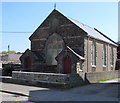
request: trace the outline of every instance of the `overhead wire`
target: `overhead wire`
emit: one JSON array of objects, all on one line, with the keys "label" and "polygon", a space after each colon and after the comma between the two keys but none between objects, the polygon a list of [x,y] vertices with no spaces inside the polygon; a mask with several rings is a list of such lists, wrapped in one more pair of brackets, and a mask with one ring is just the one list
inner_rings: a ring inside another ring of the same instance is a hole
[{"label": "overhead wire", "polygon": [[14,31],[0,31],[0,33],[33,33],[31,32],[26,32]]}]

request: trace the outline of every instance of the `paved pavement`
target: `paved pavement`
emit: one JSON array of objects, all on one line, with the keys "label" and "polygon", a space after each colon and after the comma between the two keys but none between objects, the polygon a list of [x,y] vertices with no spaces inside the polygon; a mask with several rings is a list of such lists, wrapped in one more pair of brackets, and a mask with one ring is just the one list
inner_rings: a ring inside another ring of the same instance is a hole
[{"label": "paved pavement", "polygon": [[107,82],[101,83],[91,84],[83,86],[70,89],[65,90],[61,89],[46,88],[40,87],[27,86],[23,85],[14,84],[6,83],[2,83],[2,87],[1,91],[3,91],[2,94],[2,101],[118,101],[118,89],[119,89],[118,87],[120,84],[117,83],[119,82],[115,79],[116,80],[105,81]]}]

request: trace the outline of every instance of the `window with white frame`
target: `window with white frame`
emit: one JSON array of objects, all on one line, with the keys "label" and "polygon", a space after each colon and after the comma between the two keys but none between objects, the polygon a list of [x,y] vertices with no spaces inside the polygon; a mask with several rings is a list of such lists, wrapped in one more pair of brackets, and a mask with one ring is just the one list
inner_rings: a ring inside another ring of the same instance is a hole
[{"label": "window with white frame", "polygon": [[114,63],[114,52],[112,46],[111,48],[111,64],[113,67]]},{"label": "window with white frame", "polygon": [[106,66],[106,45],[103,45],[103,49],[102,53],[103,52],[102,54],[103,58],[102,56],[103,60],[103,66]]},{"label": "window with white frame", "polygon": [[92,59],[91,63],[92,61],[92,66],[96,66],[96,43],[94,42],[93,41],[91,50],[92,56],[91,60]]}]

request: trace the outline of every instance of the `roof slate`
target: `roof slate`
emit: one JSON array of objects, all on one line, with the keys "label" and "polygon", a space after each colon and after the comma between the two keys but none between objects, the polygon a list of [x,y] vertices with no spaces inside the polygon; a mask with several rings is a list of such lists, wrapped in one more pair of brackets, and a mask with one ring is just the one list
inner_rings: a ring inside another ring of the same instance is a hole
[{"label": "roof slate", "polygon": [[117,46],[115,43],[108,39],[100,33],[93,28],[90,27],[82,23],[80,23],[80,22],[69,17],[67,17],[68,19],[82,29],[89,34],[87,35],[93,38],[98,39],[103,41],[114,45]]}]

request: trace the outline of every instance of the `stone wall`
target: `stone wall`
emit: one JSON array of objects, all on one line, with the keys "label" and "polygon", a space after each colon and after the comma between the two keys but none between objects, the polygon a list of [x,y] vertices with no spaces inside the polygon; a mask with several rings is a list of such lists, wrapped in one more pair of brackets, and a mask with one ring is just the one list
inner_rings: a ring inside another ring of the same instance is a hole
[{"label": "stone wall", "polygon": [[64,74],[50,73],[46,73],[30,72],[25,72],[13,71],[12,74],[12,78],[17,79],[21,79],[25,80],[24,79],[32,81],[41,81],[52,82],[56,83],[54,82],[58,83],[56,82],[63,83],[75,83],[80,82],[77,84],[83,83],[83,81],[88,81],[90,83],[94,83],[100,81],[98,80],[103,80],[107,79],[120,77],[118,74],[120,73],[118,73],[119,71],[117,70],[115,71],[102,72],[88,73],[83,74],[85,73],[80,74],[82,73],[76,74]]},{"label": "stone wall", "polygon": [[116,64],[116,68],[114,69],[119,70],[120,70],[120,59],[117,59]]},{"label": "stone wall", "polygon": [[37,86],[46,86],[51,87],[64,88],[68,88],[77,86],[90,83],[95,83],[99,81],[99,80],[103,80],[108,79],[120,77],[118,72],[118,70],[115,71],[103,72],[90,73],[86,73],[82,72],[78,74],[65,74],[49,73],[45,73],[31,72],[27,72],[13,71],[12,74],[12,78],[8,79],[5,78],[1,80],[4,82],[7,82],[21,84]]},{"label": "stone wall", "polygon": [[63,85],[61,86],[65,88],[67,87],[71,87],[79,85],[84,84],[84,82],[83,78],[81,78],[79,74],[64,74],[50,73],[46,73],[30,72],[25,72],[13,71],[12,74],[12,79],[15,80],[19,81],[23,81],[23,84],[26,80],[30,83],[28,84],[33,84],[33,82],[45,83],[55,85]]},{"label": "stone wall", "polygon": [[31,66],[35,69],[30,70],[32,71],[30,72],[36,72],[49,73],[57,73],[57,66],[55,65],[43,65],[39,64],[35,64]]},{"label": "stone wall", "polygon": [[44,73],[30,72],[22,72],[14,71],[12,74],[12,78],[21,79],[33,80],[38,81],[42,81],[55,82],[67,82],[68,80],[68,75],[64,74],[60,74],[48,73]]},{"label": "stone wall", "polygon": [[[57,33],[63,40],[65,44],[65,45],[69,46],[76,51],[79,55],[84,56],[84,37],[86,36],[86,32],[85,32],[81,29],[79,28],[69,20],[63,15],[59,13],[59,12],[55,10],[55,11],[52,12],[45,20],[35,31],[30,37],[29,39],[31,40],[31,49],[32,51],[36,51],[41,52],[39,53],[45,56],[46,55],[45,52],[46,43],[49,37],[55,33]],[[56,27],[55,26],[53,30],[53,26],[55,25],[57,26]],[[54,22],[58,22],[56,23],[54,24]],[[50,25],[53,23],[54,25]]]},{"label": "stone wall", "polygon": [[99,80],[103,80],[107,79],[116,78],[120,77],[119,75],[119,71],[117,69],[116,71],[112,71],[102,72],[98,72],[90,73],[86,73],[85,77],[87,81],[89,81],[91,83],[95,83],[99,81]]}]

